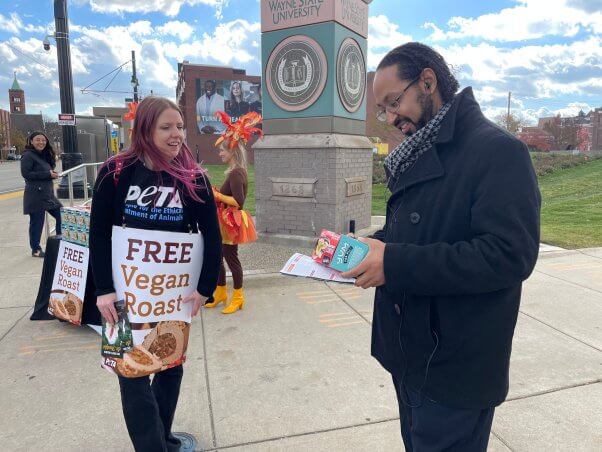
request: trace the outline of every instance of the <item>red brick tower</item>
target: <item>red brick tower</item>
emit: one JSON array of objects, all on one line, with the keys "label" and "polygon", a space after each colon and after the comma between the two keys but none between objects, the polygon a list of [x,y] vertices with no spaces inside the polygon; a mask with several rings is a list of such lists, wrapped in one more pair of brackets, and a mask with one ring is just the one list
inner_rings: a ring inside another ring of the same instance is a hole
[{"label": "red brick tower", "polygon": [[18,82],[15,71],[14,76],[14,80],[12,86],[9,90],[10,113],[25,114],[26,112],[25,99],[25,95]]}]

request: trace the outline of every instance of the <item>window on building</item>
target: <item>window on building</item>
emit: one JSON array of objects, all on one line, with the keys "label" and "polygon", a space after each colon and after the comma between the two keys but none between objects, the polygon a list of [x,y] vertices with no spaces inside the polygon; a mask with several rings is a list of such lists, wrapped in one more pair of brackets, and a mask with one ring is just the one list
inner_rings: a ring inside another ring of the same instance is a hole
[{"label": "window on building", "polygon": [[19,112],[22,111],[19,109],[21,108],[17,106],[16,108],[15,106],[15,110]]},{"label": "window on building", "polygon": [[15,103],[19,103],[21,102],[21,98],[17,97],[15,97],[14,99],[13,97],[13,102]]}]

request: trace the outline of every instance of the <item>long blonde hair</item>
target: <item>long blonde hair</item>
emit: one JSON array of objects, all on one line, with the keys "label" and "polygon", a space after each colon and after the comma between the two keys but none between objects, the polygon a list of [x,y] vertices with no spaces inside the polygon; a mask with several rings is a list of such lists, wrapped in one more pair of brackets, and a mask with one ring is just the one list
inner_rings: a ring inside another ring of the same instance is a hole
[{"label": "long blonde hair", "polygon": [[233,169],[238,168],[244,169],[246,172],[247,168],[247,161],[246,148],[242,141],[239,141],[237,146],[232,149],[229,148],[227,143],[225,141],[220,144],[220,149],[231,151],[234,161],[234,165],[229,165],[225,172],[227,176]]}]

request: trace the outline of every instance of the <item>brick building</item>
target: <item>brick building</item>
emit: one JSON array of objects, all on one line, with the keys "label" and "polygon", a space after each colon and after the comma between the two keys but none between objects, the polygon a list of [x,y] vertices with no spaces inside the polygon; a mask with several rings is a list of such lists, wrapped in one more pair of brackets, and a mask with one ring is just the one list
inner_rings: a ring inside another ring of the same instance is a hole
[{"label": "brick building", "polygon": [[[221,163],[217,148],[213,145],[219,136],[221,124],[214,116],[215,111],[220,110],[225,111],[235,118],[249,111],[257,111],[261,114],[261,77],[247,75],[245,70],[225,67],[192,64],[185,61],[178,64],[178,82],[176,90],[176,101],[183,113],[186,132],[187,142],[193,154],[198,156],[198,161],[208,164]],[[252,148],[248,146],[248,160],[252,163],[254,159]],[[236,86],[240,92],[240,96],[236,97],[238,93]]]},{"label": "brick building", "polygon": [[24,114],[26,113],[25,96],[24,92],[21,88],[17,80],[16,73],[15,71],[13,84],[9,90],[9,99],[10,111],[11,113]]},{"label": "brick building", "polygon": [[597,108],[592,112],[590,112],[590,122],[592,127],[591,138],[591,150],[602,151],[602,108]]},{"label": "brick building", "polygon": [[0,158],[6,158],[6,155],[11,147],[10,128],[10,113],[6,110],[0,109]]}]

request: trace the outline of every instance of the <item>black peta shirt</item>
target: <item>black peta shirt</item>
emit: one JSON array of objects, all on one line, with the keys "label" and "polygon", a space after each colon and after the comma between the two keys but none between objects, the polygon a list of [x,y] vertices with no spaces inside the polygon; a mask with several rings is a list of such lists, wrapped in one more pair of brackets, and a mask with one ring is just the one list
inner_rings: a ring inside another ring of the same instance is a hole
[{"label": "black peta shirt", "polygon": [[184,214],[181,193],[173,184],[173,180],[168,173],[152,171],[140,164],[135,169],[125,200],[124,215],[125,225],[134,228],[175,232],[183,231]]}]

